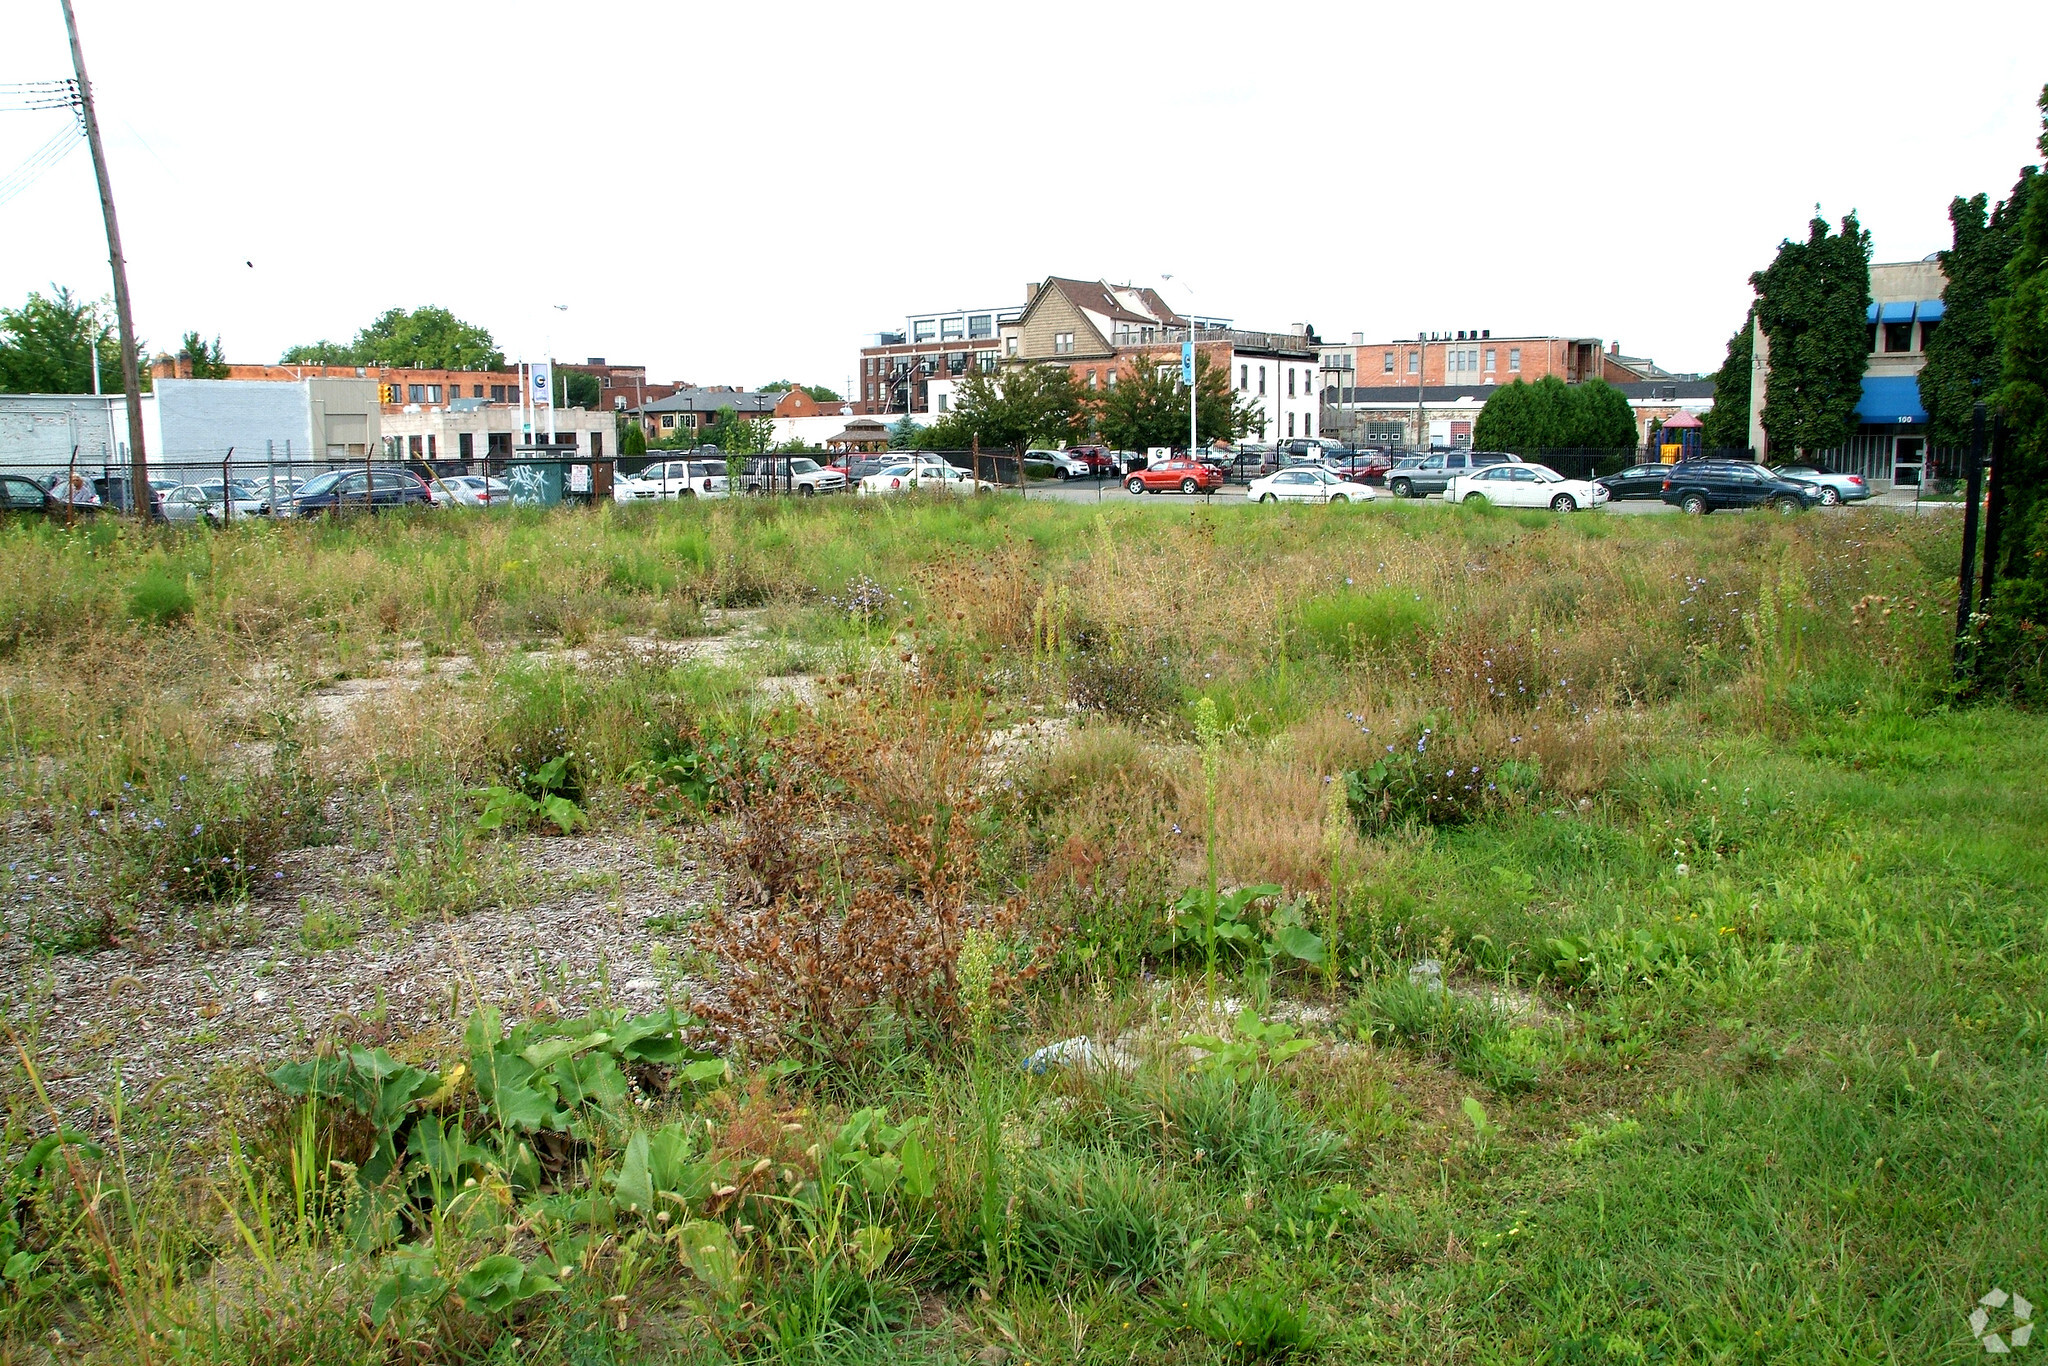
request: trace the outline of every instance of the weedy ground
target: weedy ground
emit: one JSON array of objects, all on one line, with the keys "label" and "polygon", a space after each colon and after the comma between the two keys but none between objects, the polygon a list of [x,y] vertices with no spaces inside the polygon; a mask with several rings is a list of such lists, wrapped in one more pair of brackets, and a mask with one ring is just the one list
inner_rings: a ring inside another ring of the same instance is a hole
[{"label": "weedy ground", "polygon": [[0,532],[5,1117],[0,1142],[0,1362],[1248,1361],[1665,1362],[1964,1361],[1984,1354],[1967,1316],[1991,1288],[2048,1298],[2047,722],[1951,695],[1946,644],[1954,529],[1872,510],[1678,521],[1430,508],[1105,510],[1010,501],[759,502],[143,533],[113,525]]}]

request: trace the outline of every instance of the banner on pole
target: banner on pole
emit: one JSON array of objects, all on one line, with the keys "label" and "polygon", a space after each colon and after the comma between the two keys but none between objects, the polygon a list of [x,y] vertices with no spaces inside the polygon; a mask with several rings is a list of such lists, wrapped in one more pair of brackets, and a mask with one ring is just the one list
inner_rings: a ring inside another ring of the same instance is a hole
[{"label": "banner on pole", "polygon": [[1195,346],[1192,340],[1183,342],[1181,362],[1183,384],[1192,387],[1195,381]]},{"label": "banner on pole", "polygon": [[537,362],[529,366],[529,386],[531,401],[536,408],[545,408],[553,406],[551,363]]}]

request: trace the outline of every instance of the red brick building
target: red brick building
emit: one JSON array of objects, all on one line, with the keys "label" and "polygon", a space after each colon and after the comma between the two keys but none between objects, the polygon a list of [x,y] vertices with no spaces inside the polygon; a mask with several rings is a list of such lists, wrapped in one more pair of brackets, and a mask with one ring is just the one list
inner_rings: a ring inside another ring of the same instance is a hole
[{"label": "red brick building", "polygon": [[[402,412],[408,405],[437,406],[462,398],[516,404],[520,401],[520,377],[517,371],[449,370],[394,367],[293,364],[229,364],[226,380],[293,382],[315,378],[344,378],[373,379],[378,382],[380,407],[387,413]],[[154,379],[192,378],[189,360],[160,355],[150,366]]]}]

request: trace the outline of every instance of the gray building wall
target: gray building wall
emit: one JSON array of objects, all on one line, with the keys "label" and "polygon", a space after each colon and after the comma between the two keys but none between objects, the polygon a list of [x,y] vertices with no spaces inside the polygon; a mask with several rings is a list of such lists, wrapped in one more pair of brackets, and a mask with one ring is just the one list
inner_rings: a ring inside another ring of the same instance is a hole
[{"label": "gray building wall", "polygon": [[0,394],[0,466],[45,467],[69,464],[75,450],[81,468],[117,464],[125,458],[126,422],[123,396]]}]

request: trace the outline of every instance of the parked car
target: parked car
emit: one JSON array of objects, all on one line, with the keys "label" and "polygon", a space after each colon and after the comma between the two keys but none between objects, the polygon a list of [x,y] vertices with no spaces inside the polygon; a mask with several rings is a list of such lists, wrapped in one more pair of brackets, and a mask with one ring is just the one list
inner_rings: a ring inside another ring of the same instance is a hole
[{"label": "parked car", "polygon": [[1671,465],[1655,462],[1634,465],[1626,469],[1596,478],[1593,482],[1606,489],[1610,498],[1616,500],[1647,499],[1661,499],[1664,480],[1672,469]]},{"label": "parked car", "polygon": [[822,466],[808,457],[784,455],[752,458],[745,462],[741,487],[746,494],[792,492],[803,496],[846,491],[846,476],[839,470]]},{"label": "parked car", "polygon": [[1290,437],[1276,442],[1273,449],[1285,459],[1326,463],[1333,458],[1355,454],[1351,448],[1331,438],[1304,437]]},{"label": "parked car", "polygon": [[1380,452],[1348,452],[1340,455],[1326,455],[1321,462],[1321,466],[1346,481],[1363,485],[1384,485],[1386,476],[1394,463]]},{"label": "parked car", "polygon": [[1070,451],[1046,449],[1031,449],[1024,452],[1027,465],[1034,463],[1049,464],[1060,479],[1070,480],[1091,477],[1095,473],[1092,464],[1086,459]]},{"label": "parked car", "polygon": [[69,503],[48,491],[37,478],[22,472],[0,473],[0,515],[11,521],[42,519],[62,521],[98,516],[103,506],[97,501]]},{"label": "parked car", "polygon": [[215,477],[197,481],[185,487],[198,489],[205,493],[216,514],[213,520],[234,520],[257,516],[269,516],[272,504],[255,483],[239,479],[228,481]]},{"label": "parked car", "polygon": [[1324,504],[1371,500],[1378,497],[1372,489],[1346,481],[1321,464],[1304,464],[1280,470],[1269,476],[1255,479],[1248,485],[1247,496],[1252,502],[1265,503],[1292,501]]},{"label": "parked car", "polygon": [[995,491],[999,486],[941,461],[927,459],[896,463],[863,478],[857,489],[859,496],[882,496],[910,492],[943,493],[969,495]]},{"label": "parked car", "polygon": [[1212,466],[1199,461],[1177,456],[1151,465],[1126,477],[1123,487],[1134,495],[1172,490],[1188,494],[1212,492],[1222,487],[1225,481],[1223,474]]},{"label": "parked car", "polygon": [[452,475],[442,477],[437,481],[444,495],[438,500],[452,507],[477,507],[486,509],[512,506],[511,490],[507,482],[498,478],[480,475]]},{"label": "parked car", "polygon": [[1519,462],[1519,457],[1509,453],[1454,450],[1434,452],[1415,458],[1412,467],[1406,459],[1389,471],[1386,477],[1387,487],[1398,497],[1421,497],[1445,491],[1453,478],[1492,465]]},{"label": "parked car", "polygon": [[217,525],[222,521],[216,499],[208,491],[195,485],[184,485],[173,489],[163,495],[158,504],[158,511],[165,522],[181,525],[192,525],[204,522],[210,525]]},{"label": "parked car", "polygon": [[1757,465],[1730,461],[1687,461],[1669,467],[1661,491],[1662,501],[1679,507],[1692,516],[1727,508],[1768,506],[1787,514],[1817,505],[1821,497],[1816,485],[1780,478]]},{"label": "parked car", "polygon": [[1118,472],[1117,458],[1122,452],[1112,452],[1100,445],[1085,444],[1068,447],[1068,455],[1086,462],[1091,476],[1100,478],[1109,476]]},{"label": "parked car", "polygon": [[407,469],[366,469],[336,469],[309,479],[281,511],[281,516],[306,517],[347,510],[431,506],[433,501],[424,481]]},{"label": "parked car", "polygon": [[1818,466],[1803,464],[1786,464],[1771,468],[1771,473],[1779,478],[1813,485],[1818,489],[1821,503],[1826,506],[1834,506],[1847,502],[1861,501],[1872,496],[1872,491],[1863,477],[1855,474],[1832,472]]},{"label": "parked car", "polygon": [[721,498],[728,496],[729,484],[726,461],[690,460],[671,460],[650,465],[633,475],[620,477],[614,480],[614,497],[616,501],[665,500],[700,497]]},{"label": "parked car", "polygon": [[1454,477],[1444,495],[1450,503],[1489,502],[1510,507],[1538,508],[1547,507],[1561,514],[1605,504],[1609,496],[1605,488],[1593,481],[1567,478],[1545,465],[1517,462],[1494,465]]}]

